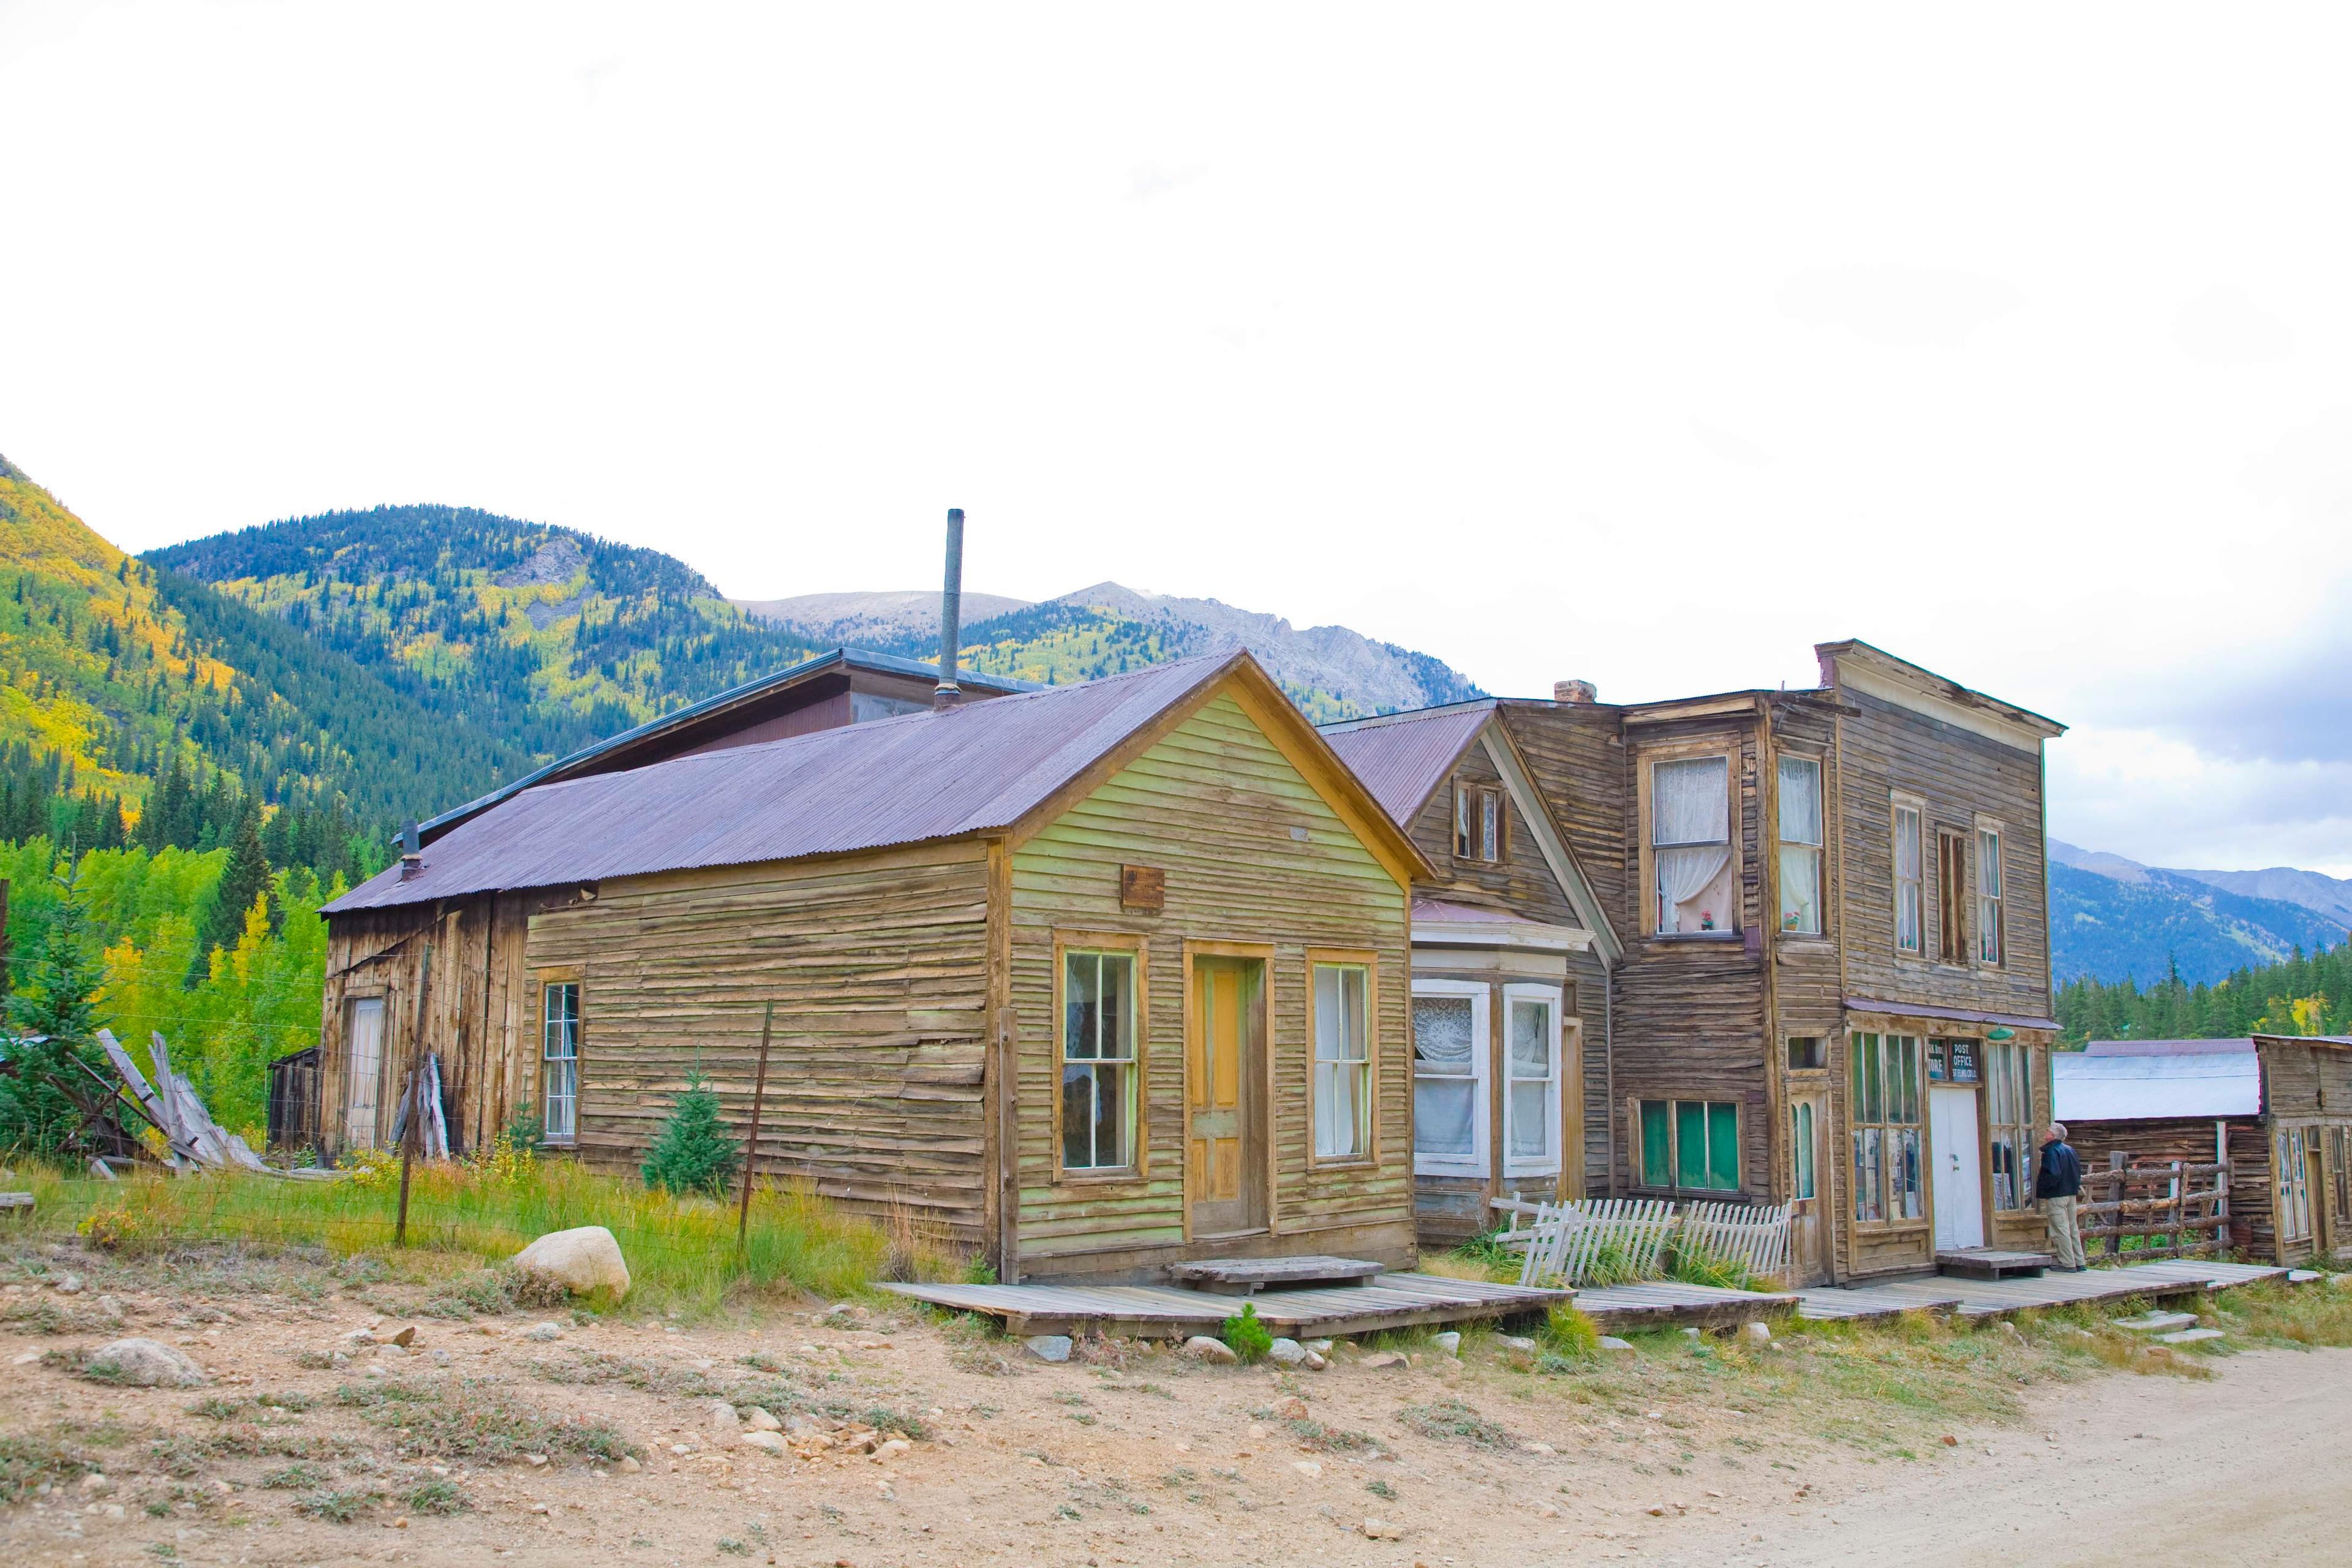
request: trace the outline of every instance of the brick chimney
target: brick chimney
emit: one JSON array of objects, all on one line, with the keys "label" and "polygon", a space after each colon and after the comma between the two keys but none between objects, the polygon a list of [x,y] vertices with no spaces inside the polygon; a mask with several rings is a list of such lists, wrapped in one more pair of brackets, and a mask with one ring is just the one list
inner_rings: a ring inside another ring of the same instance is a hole
[{"label": "brick chimney", "polygon": [[1597,689],[1591,681],[1581,679],[1569,679],[1556,682],[1554,688],[1554,701],[1564,704],[1584,706],[1593,705],[1597,700]]}]

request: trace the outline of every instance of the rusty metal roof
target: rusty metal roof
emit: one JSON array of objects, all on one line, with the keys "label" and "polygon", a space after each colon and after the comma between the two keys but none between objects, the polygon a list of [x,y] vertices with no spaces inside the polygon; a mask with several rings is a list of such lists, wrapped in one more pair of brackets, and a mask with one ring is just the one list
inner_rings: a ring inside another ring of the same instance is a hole
[{"label": "rusty metal roof", "polygon": [[1407,827],[1495,713],[1495,700],[1480,700],[1405,713],[1342,722],[1323,728],[1324,737],[1398,825]]},{"label": "rusty metal roof", "polygon": [[1201,656],[1118,676],[663,762],[629,771],[551,782],[524,790],[456,827],[425,848],[422,872],[404,881],[395,866],[325,907],[328,914],[392,907],[499,889],[554,886],[675,869],[735,865],[884,847],[1009,827],[1118,746],[1247,658],[1246,653]]}]

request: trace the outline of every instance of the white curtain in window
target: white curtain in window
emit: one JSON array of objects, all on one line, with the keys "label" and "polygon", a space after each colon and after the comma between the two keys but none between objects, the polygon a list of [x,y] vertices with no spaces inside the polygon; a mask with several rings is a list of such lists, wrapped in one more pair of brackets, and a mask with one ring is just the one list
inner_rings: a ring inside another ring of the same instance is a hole
[{"label": "white curtain in window", "polygon": [[1780,869],[1780,898],[1784,929],[1808,933],[1818,933],[1820,851],[1803,846],[1788,846],[1782,849]]},{"label": "white curtain in window", "polygon": [[1654,765],[1653,800],[1653,846],[1728,843],[1728,785],[1727,759],[1720,756],[1663,762]]},{"label": "white curtain in window", "polygon": [[[1694,900],[1717,880],[1728,865],[1730,851],[1727,844],[1656,850],[1655,855],[1662,900],[1670,911]],[[1667,928],[1672,930],[1674,922],[1669,919]]]},{"label": "white curtain in window", "polygon": [[1428,996],[1413,998],[1414,1047],[1416,1059],[1414,1145],[1419,1153],[1467,1159],[1476,1152],[1473,1001],[1467,996]]},{"label": "white curtain in window", "polygon": [[1550,1009],[1542,1003],[1513,999],[1509,1006],[1510,1154],[1520,1159],[1543,1159],[1551,1154],[1549,1103],[1552,1035]]},{"label": "white curtain in window", "polygon": [[1822,815],[1819,785],[1820,763],[1807,759],[1782,757],[1779,763],[1779,801],[1780,837],[1784,841],[1816,846],[1822,844]]}]

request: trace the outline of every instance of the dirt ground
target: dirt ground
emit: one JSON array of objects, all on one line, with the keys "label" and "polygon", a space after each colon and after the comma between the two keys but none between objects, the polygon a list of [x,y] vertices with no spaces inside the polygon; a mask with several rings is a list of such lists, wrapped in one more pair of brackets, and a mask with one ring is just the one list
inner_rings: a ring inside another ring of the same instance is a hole
[{"label": "dirt ground", "polygon": [[[1343,1343],[1324,1373],[1208,1367],[1130,1342],[1081,1343],[1079,1360],[1046,1366],[1013,1343],[903,1310],[772,1310],[710,1324],[554,1310],[467,1312],[457,1284],[383,1279],[349,1264],[226,1253],[158,1266],[62,1247],[21,1247],[0,1270],[0,1474],[25,1493],[0,1511],[0,1562],[32,1564],[395,1563],[881,1565],[1190,1563],[1517,1565],[1633,1558],[1678,1563],[1982,1563],[1985,1554],[2087,1564],[2193,1548],[2207,1561],[2326,1560],[2352,1477],[2352,1351],[2252,1351],[2167,1376],[2119,1375],[2003,1330],[1904,1344],[1831,1335],[1762,1348],[1659,1338],[1617,1367],[1578,1373],[1475,1332],[1457,1359],[1423,1342],[1396,1368]],[[109,1387],[74,1373],[76,1355],[124,1333],[182,1346],[207,1373],[197,1389]],[[780,1455],[751,1447],[714,1399],[786,1417]],[[352,1341],[415,1326],[407,1351]]]}]

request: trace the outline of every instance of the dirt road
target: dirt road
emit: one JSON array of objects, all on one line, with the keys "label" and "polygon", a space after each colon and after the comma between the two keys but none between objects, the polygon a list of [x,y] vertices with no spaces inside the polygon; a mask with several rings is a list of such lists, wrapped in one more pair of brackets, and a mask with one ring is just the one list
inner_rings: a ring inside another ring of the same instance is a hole
[{"label": "dirt road", "polygon": [[1830,1483],[1831,1507],[1708,1521],[1648,1557],[1671,1563],[1979,1567],[1991,1561],[2092,1565],[2193,1563],[2247,1564],[2340,1561],[2352,1528],[2352,1351],[2261,1352],[2228,1359],[2210,1383],[2123,1376],[2034,1394],[2028,1407],[2044,1430],[2022,1440],[2014,1431],[1977,1435],[1937,1471],[1853,1472]]}]

